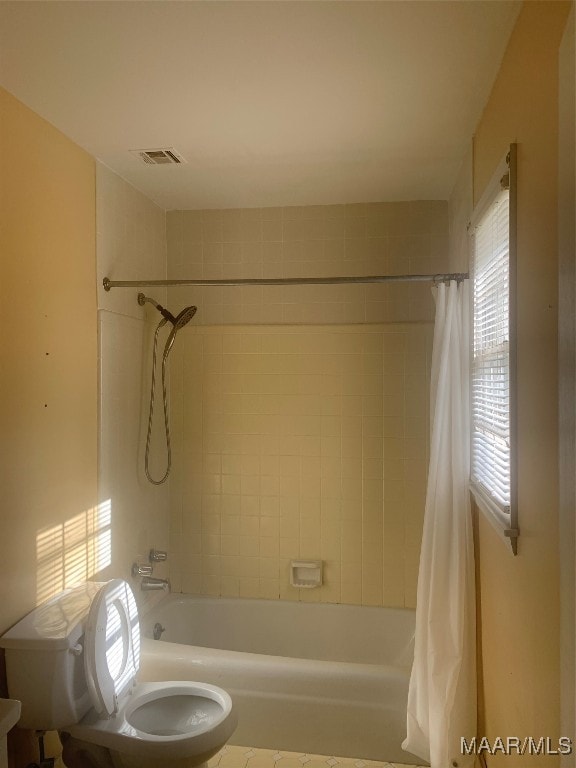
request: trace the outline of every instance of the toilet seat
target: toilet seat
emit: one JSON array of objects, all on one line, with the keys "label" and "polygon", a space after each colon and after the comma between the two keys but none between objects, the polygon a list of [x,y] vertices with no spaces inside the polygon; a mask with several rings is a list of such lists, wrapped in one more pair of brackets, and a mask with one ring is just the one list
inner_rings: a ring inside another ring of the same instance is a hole
[{"label": "toilet seat", "polygon": [[120,699],[131,690],[134,685],[140,664],[140,633],[137,608],[133,592],[127,583],[121,579],[115,579],[104,584],[92,600],[88,616],[84,642],[84,669],[90,697],[95,710],[100,717],[105,718],[118,714]]},{"label": "toilet seat", "polygon": [[159,765],[177,765],[169,761],[178,761],[178,767],[204,765],[228,740],[236,728],[237,720],[229,694],[218,686],[188,681],[135,682],[140,663],[140,633],[137,607],[133,592],[123,579],[115,579],[103,585],[92,600],[86,623],[84,642],[84,669],[86,682],[93,707],[81,720],[65,729],[75,739],[104,747],[115,753],[135,758],[138,768],[155,768]]}]

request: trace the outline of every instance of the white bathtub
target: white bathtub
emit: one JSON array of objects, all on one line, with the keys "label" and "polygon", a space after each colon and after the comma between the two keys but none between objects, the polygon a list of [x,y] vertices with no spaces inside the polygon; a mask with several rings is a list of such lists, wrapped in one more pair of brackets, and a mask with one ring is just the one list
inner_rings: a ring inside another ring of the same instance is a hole
[{"label": "white bathtub", "polygon": [[[242,745],[397,762],[417,762],[400,747],[405,734],[407,689],[413,649],[414,613],[410,610],[258,600],[209,598],[169,595],[144,617],[141,680],[181,679],[215,683],[230,692],[236,707],[240,724],[230,743]],[[152,639],[152,628],[157,621],[165,628],[161,641]]]}]

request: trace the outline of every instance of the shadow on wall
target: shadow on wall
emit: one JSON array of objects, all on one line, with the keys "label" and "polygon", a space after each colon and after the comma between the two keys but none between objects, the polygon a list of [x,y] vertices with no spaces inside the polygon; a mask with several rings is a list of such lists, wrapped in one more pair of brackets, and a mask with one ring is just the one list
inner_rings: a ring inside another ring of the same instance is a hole
[{"label": "shadow on wall", "polygon": [[37,578],[36,601],[38,605],[65,589],[92,578],[112,563],[112,539],[111,532],[112,510],[111,499],[107,499],[96,506],[80,513],[62,523],[39,530],[36,537],[36,570]]}]

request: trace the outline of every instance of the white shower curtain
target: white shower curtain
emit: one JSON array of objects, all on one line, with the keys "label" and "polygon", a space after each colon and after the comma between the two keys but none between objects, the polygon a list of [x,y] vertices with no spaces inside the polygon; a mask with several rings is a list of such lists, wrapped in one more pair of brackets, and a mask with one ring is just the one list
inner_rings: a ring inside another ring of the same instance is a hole
[{"label": "white shower curtain", "polygon": [[453,280],[448,286],[441,284],[437,287],[436,310],[431,377],[431,434],[429,471],[417,592],[415,654],[409,689],[407,717],[407,736],[402,748],[428,761],[432,768],[464,767],[473,765],[475,756],[462,754],[461,737],[469,744],[476,731],[475,603],[473,538],[468,485],[470,444],[469,407],[469,281],[458,284]]}]

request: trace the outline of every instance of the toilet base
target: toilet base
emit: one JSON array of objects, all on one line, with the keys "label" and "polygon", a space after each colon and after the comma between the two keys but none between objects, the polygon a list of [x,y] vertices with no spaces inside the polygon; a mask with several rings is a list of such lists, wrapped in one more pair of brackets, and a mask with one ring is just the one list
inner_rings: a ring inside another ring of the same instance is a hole
[{"label": "toilet base", "polygon": [[[62,758],[67,768],[159,768],[157,758],[148,758],[144,756],[127,755],[98,745],[77,739],[67,733],[61,733],[61,739],[63,746]],[[177,759],[162,759],[162,768],[208,768],[208,762],[198,762],[193,757]]]},{"label": "toilet base", "polygon": [[103,747],[76,739],[67,733],[61,732],[60,737],[63,746],[62,759],[67,768],[115,768],[111,755],[109,750]]}]

